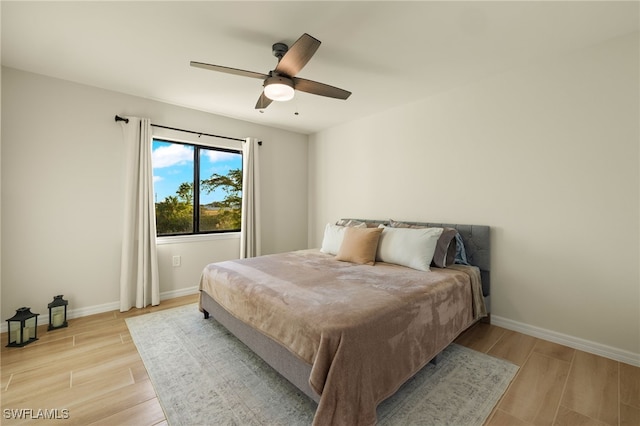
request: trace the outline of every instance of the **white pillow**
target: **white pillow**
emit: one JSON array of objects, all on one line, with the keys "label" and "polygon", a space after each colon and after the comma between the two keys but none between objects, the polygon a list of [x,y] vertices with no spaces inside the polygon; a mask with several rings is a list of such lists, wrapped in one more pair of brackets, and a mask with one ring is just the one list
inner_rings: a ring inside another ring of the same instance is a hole
[{"label": "white pillow", "polygon": [[[320,251],[328,254],[337,255],[338,252],[342,244],[344,238],[344,234],[346,226],[335,225],[330,223],[326,224],[322,245]],[[354,224],[350,227],[362,228],[366,228],[366,223],[360,224]]]},{"label": "white pillow", "polygon": [[384,228],[380,238],[376,258],[377,261],[396,264],[423,271],[430,271],[429,267],[432,261],[438,240],[443,231],[443,228],[423,228],[419,229],[407,228],[392,228],[379,225]]},{"label": "white pillow", "polygon": [[325,228],[322,246],[320,251],[324,253],[336,255],[342,243],[344,236],[345,227],[332,224],[328,222]]}]

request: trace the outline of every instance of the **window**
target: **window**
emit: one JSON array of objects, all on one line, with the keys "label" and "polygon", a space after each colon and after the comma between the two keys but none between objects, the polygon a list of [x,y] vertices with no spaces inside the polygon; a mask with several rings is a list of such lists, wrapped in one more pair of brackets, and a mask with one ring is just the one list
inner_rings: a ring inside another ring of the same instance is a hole
[{"label": "window", "polygon": [[154,138],[152,148],[152,158],[155,204],[157,236],[165,236],[239,231],[241,226],[242,152],[235,150],[209,147]]}]

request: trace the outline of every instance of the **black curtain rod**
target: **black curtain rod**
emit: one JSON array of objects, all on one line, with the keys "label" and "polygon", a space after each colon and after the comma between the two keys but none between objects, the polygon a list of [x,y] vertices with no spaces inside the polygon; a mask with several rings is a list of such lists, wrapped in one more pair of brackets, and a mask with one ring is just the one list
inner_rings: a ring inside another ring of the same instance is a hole
[{"label": "black curtain rod", "polygon": [[[189,133],[194,134],[207,136],[225,139],[239,141],[243,142],[246,140],[244,139],[224,136],[194,131],[159,125],[151,123],[151,126],[171,130]],[[125,118],[115,115],[115,122],[123,121],[128,124],[129,119]],[[262,145],[262,141],[258,141],[258,145]]]}]

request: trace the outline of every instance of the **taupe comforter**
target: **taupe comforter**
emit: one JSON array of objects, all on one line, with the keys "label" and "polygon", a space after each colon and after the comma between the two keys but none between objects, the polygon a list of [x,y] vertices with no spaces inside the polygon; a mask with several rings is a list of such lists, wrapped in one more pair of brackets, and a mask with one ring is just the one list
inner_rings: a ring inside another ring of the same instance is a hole
[{"label": "taupe comforter", "polygon": [[[391,394],[449,344],[478,317],[484,315],[479,274],[476,267],[434,268],[429,273],[385,263],[368,266],[336,261],[333,257],[314,249],[211,264],[203,271],[200,288],[236,317],[279,342],[311,366],[310,386],[321,396],[314,420],[314,425],[371,425],[376,423],[376,405]],[[480,302],[474,306],[474,293]]]}]

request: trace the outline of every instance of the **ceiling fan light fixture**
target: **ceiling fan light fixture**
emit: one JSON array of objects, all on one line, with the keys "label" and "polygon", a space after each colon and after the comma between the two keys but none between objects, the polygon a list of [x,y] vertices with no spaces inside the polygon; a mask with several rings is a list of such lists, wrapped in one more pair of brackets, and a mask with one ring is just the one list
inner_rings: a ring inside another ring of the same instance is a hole
[{"label": "ceiling fan light fixture", "polygon": [[278,76],[273,76],[266,79],[264,85],[264,93],[266,97],[274,101],[287,101],[293,99],[294,95],[294,90],[293,83],[290,79]]}]

